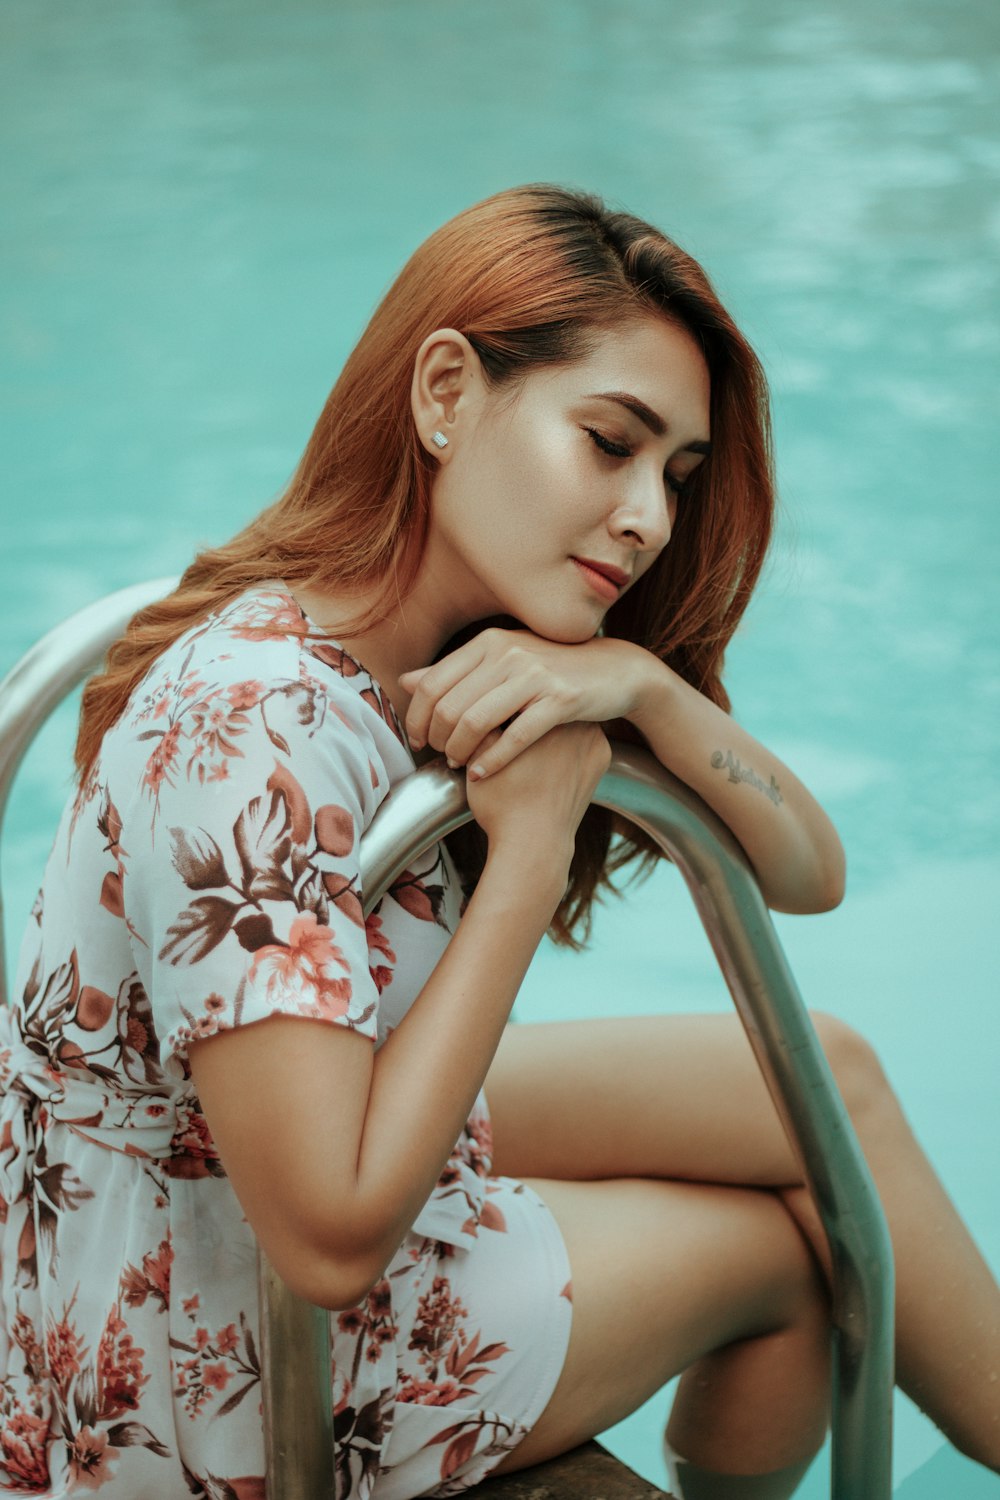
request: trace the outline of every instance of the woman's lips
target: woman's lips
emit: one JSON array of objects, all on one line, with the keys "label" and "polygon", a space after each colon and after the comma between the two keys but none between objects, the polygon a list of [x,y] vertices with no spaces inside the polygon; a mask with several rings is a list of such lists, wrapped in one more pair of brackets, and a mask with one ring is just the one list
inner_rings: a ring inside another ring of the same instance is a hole
[{"label": "woman's lips", "polygon": [[574,557],[572,560],[591,587],[604,599],[612,602],[618,599],[621,592],[622,585],[617,583],[603,572],[598,571],[597,567]]}]

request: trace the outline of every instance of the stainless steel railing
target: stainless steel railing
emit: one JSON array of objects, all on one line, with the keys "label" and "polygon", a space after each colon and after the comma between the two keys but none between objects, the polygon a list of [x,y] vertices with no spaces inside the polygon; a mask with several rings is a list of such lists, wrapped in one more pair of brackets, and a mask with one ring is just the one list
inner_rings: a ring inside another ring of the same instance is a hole
[{"label": "stainless steel railing", "polygon": [[[688,886],[785,1128],[799,1159],[829,1240],[833,1269],[835,1382],[833,1416],[832,1493],[834,1500],[889,1500],[891,1489],[891,1406],[893,1375],[893,1263],[888,1233],[873,1183],[748,862],[726,825],[647,752],[619,746],[594,798],[641,826],[674,861]],[[261,1258],[262,1346],[269,1500],[318,1500],[335,1495],[328,1314],[290,1293]],[[38,643],[0,684],[0,821],[17,765],[48,712],[92,666],[138,608],[169,591],[175,580],[165,579],[116,593],[72,617]],[[432,764],[393,789],[360,843],[366,914],[395,877],[425,849],[469,818],[462,775]],[[0,924],[0,1000],[5,999],[2,936]]]},{"label": "stainless steel railing", "polygon": [[[167,577],[137,584],[103,597],[69,617],[36,642],[0,681],[0,831],[15,774],[31,742],[51,712],[70,691],[96,667],[106,650],[123,632],[125,625],[139,609],[169,593],[176,585],[177,578]],[[0,1003],[6,1003],[6,970],[2,896],[0,896]]]}]

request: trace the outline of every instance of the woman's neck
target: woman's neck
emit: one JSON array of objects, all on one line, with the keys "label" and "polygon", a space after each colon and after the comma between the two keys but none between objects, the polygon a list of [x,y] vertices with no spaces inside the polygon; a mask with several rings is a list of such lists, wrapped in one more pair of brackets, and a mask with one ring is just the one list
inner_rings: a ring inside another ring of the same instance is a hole
[{"label": "woman's neck", "polygon": [[384,619],[359,632],[350,630],[350,621],[359,617],[375,600],[358,596],[342,597],[297,586],[288,589],[309,620],[357,659],[382,687],[402,721],[411,697],[400,688],[399,678],[405,672],[431,663],[450,636],[449,620],[442,617],[442,609],[428,610],[412,593]]}]

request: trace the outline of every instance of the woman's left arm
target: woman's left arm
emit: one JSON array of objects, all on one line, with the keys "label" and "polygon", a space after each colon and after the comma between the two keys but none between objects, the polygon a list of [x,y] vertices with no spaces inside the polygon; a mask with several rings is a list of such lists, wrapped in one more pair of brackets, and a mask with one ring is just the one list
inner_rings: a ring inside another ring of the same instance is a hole
[{"label": "woman's left arm", "polygon": [[648,652],[644,652],[651,665],[639,673],[642,683],[633,710],[624,716],[639,730],[661,762],[702,797],[728,825],[750,858],[767,905],[780,912],[805,913],[827,911],[839,904],[844,895],[845,859],[842,845],[830,818],[797,777],[775,756],[723,711]]},{"label": "woman's left arm", "polygon": [[[616,638],[598,638],[571,646],[547,641],[528,632],[488,629],[429,669],[403,675],[401,686],[413,695],[405,723],[415,749],[427,744],[446,754],[453,764],[467,764],[469,777],[492,774],[556,724],[580,720],[603,723],[626,718],[640,732],[660,762],[698,793],[725,821],[748,854],[769,907],[779,911],[801,913],[825,911],[837,906],[844,892],[844,853],[835,829],[819,804],[788,768],[725,713],[644,648]],[[506,724],[499,741],[480,755],[476,753],[489,731]]]}]

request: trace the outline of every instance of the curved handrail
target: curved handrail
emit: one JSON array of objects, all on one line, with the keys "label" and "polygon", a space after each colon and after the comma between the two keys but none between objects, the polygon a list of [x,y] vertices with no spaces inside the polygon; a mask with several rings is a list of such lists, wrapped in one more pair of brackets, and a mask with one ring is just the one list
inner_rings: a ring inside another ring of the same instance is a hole
[{"label": "curved handrail", "polygon": [[[675,862],[688,886],[787,1133],[799,1159],[830,1244],[833,1276],[835,1377],[833,1419],[832,1492],[836,1500],[889,1500],[891,1489],[891,1428],[894,1342],[892,1249],[877,1193],[826,1060],[793,979],[748,860],[729,829],[688,787],[667,772],[648,751],[615,745],[612,762],[593,798],[642,827]],[[334,1448],[328,1382],[323,1395],[290,1377],[292,1352],[305,1368],[329,1368],[329,1315],[290,1294],[261,1256],[262,1325],[269,1330],[263,1354],[269,1500],[307,1500],[333,1492]],[[463,775],[434,762],[395,786],[361,840],[361,879],[366,916],[394,878],[432,844],[470,818]]]},{"label": "curved handrail", "polygon": [[[50,713],[78,682],[88,675],[137,611],[172,591],[178,582],[177,577],[165,577],[125,587],[84,607],[50,630],[26,652],[0,682],[0,829],[13,781],[26,750]],[[7,988],[2,898],[0,894],[0,1004],[6,1003]]]}]

